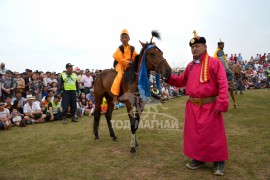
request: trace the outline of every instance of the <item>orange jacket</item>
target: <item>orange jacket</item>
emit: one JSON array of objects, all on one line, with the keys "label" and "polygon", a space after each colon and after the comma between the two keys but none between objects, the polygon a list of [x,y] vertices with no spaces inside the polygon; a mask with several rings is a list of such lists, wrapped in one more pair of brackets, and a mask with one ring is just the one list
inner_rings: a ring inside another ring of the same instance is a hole
[{"label": "orange jacket", "polygon": [[[113,57],[117,62],[118,60],[118,63],[125,67],[129,64],[129,60],[127,60],[131,58],[131,54],[130,45],[126,45],[128,46],[124,46],[124,52],[123,54],[119,48],[118,47],[115,53],[114,52]],[[134,50],[131,61],[133,61],[137,54],[138,53]]]}]

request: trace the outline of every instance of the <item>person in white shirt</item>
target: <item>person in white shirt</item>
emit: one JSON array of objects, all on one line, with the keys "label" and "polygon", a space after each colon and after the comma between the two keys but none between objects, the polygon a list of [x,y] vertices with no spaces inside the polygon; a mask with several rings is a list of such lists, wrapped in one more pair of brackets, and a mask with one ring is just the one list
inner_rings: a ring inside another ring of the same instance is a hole
[{"label": "person in white shirt", "polygon": [[90,70],[88,69],[86,69],[85,73],[87,74],[84,76],[83,77],[81,81],[81,82],[84,87],[84,92],[86,95],[89,94],[90,90],[91,86],[92,88],[93,78],[90,74]]},{"label": "person in white shirt", "polygon": [[8,130],[11,126],[11,123],[10,118],[11,120],[10,111],[6,108],[4,108],[5,105],[1,100],[0,105],[0,129],[4,130]]},{"label": "person in white shirt", "polygon": [[38,103],[34,102],[36,98],[31,95],[27,95],[27,103],[24,105],[23,110],[25,116],[24,119],[29,122],[36,123],[41,123],[45,121],[46,115],[42,113],[40,106]]}]

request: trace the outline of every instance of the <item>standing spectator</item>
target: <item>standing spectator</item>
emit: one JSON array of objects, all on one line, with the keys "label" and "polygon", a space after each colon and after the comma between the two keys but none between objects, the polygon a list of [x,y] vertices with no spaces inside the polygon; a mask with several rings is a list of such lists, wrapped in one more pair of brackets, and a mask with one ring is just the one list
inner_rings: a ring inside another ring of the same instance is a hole
[{"label": "standing spectator", "polygon": [[267,61],[270,62],[270,53],[268,53],[267,57]]},{"label": "standing spectator", "polygon": [[265,62],[266,58],[266,53],[263,53],[265,54],[261,56],[260,59],[261,63]]},{"label": "standing spectator", "polygon": [[16,89],[16,82],[12,76],[12,72],[9,70],[6,71],[6,75],[5,79],[2,80],[2,89],[3,99],[6,99],[7,96],[11,97],[15,94],[13,94],[15,89]]},{"label": "standing spectator", "polygon": [[2,61],[1,64],[0,73],[4,75],[5,75],[7,70],[6,71],[5,65]]},{"label": "standing spectator", "polygon": [[0,129],[3,130],[7,130],[11,127],[11,123],[10,118],[11,120],[10,111],[8,109],[4,108],[4,105],[6,105],[2,102],[0,102]]},{"label": "standing spectator", "polygon": [[30,123],[40,123],[44,122],[46,115],[42,114],[41,108],[40,108],[39,104],[34,102],[35,98],[31,95],[27,95],[27,103],[24,105],[23,110],[25,116],[24,119]]},{"label": "standing spectator", "polygon": [[31,95],[36,96],[36,100],[40,102],[41,102],[42,92],[43,87],[43,83],[38,79],[38,77],[37,73],[33,73],[32,78],[32,80],[29,85],[29,90],[30,94],[33,94]]},{"label": "standing spectator", "polygon": [[90,88],[92,87],[93,79],[91,75],[90,74],[90,70],[88,69],[86,69],[85,74],[86,72],[85,77],[84,75],[81,81],[81,83],[84,87],[84,93],[87,94],[90,92]]},{"label": "standing spectator", "polygon": [[270,84],[270,65],[267,72],[267,88],[269,88]]},{"label": "standing spectator", "polygon": [[237,58],[237,63],[241,64],[243,59],[242,58],[241,54],[240,52]]},{"label": "standing spectator", "polygon": [[63,124],[65,124],[67,123],[66,118],[69,106],[70,106],[70,112],[72,120],[72,122],[78,122],[78,121],[75,116],[76,111],[77,107],[77,98],[76,96],[79,90],[79,85],[77,80],[77,76],[74,72],[73,74],[73,65],[69,63],[67,63],[66,66],[66,72],[63,72],[61,75],[61,79],[59,80],[58,87],[58,93],[59,95],[62,91],[62,98],[63,118]]},{"label": "standing spectator", "polygon": [[237,57],[235,53],[234,55],[234,61],[233,61],[235,65],[237,62]]},{"label": "standing spectator", "polygon": [[235,89],[235,95],[237,95],[238,88],[240,90],[240,94],[243,95],[243,84],[241,76],[240,78],[239,78],[235,76],[235,83],[236,81]]},{"label": "standing spectator", "polygon": [[80,92],[84,92],[84,86],[82,82],[83,76],[84,78],[83,70],[81,70],[76,74],[78,74],[77,78],[79,79],[77,79],[79,84],[79,88]]},{"label": "standing spectator", "polygon": [[52,82],[51,76],[51,72],[47,71],[43,79],[43,84],[48,86],[49,88]]},{"label": "standing spectator", "polygon": [[250,62],[254,62],[254,60],[253,56],[251,56],[250,61]]},{"label": "standing spectator", "polygon": [[25,85],[25,93],[23,93],[23,97],[26,97],[26,93],[27,95],[29,91],[29,86],[31,81],[33,80],[31,80],[32,74],[32,70],[28,69],[26,70],[27,72],[25,79],[24,77]]},{"label": "standing spectator", "polygon": [[234,62],[234,57],[232,53],[230,57],[230,62],[234,63],[232,62]]},{"label": "standing spectator", "polygon": [[16,82],[16,92],[21,92],[22,94],[25,88],[25,82],[23,78],[22,78],[18,72],[14,72],[14,79]]},{"label": "standing spectator", "polygon": [[255,58],[256,61],[259,61],[260,59],[260,57],[258,53]]}]

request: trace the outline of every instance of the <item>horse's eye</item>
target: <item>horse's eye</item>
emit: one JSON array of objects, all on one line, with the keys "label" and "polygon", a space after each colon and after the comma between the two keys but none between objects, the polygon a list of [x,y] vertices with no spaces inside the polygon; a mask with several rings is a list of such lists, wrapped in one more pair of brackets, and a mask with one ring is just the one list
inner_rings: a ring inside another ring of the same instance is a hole
[{"label": "horse's eye", "polygon": [[154,56],[155,54],[154,53],[150,53],[150,56]]}]

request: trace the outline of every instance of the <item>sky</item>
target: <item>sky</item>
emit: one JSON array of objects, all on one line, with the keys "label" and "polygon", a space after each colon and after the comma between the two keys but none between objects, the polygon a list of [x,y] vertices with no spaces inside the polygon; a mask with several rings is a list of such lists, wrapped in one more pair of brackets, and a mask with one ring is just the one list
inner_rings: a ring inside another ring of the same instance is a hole
[{"label": "sky", "polygon": [[96,1],[86,0],[0,0],[0,61],[5,63],[7,69],[22,72],[27,68],[34,70],[51,71],[59,72],[65,69],[65,63],[71,63],[82,69],[99,69],[112,68],[113,62],[112,55],[120,44],[120,33],[122,29],[127,29],[130,34],[130,44],[135,46],[137,53],[141,48],[139,40],[143,42],[150,41],[152,29],[161,32],[162,40],[155,39],[156,45],[164,52],[164,56],[172,67],[185,67],[192,59],[189,41],[193,36],[192,32],[196,30],[198,35],[206,38],[209,55],[213,56],[217,43],[220,39],[225,42],[224,52],[230,54],[241,53],[244,59],[249,59],[259,53],[270,53],[270,0],[191,0],[187,1],[179,0],[136,0],[132,1],[122,0],[102,0]]}]

